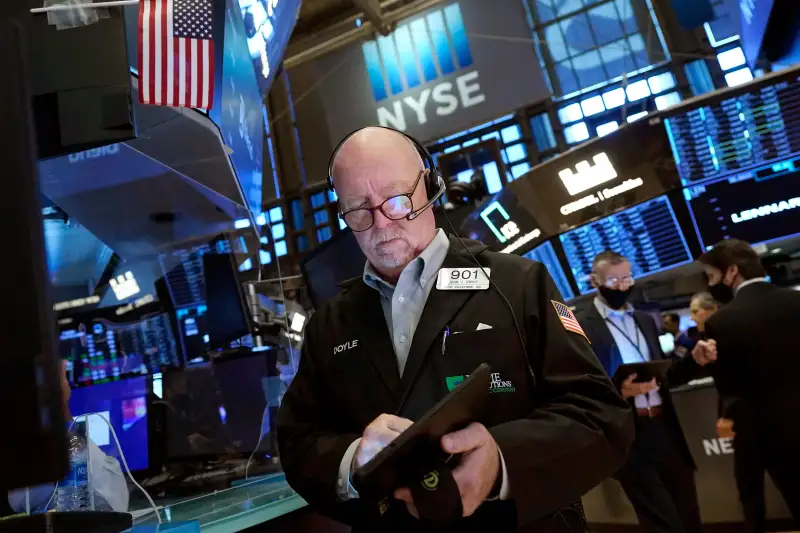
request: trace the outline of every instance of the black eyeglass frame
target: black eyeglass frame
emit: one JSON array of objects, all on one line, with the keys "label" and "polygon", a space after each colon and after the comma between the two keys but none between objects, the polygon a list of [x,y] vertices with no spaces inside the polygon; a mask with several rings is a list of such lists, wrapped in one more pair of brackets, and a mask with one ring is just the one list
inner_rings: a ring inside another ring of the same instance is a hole
[{"label": "black eyeglass frame", "polygon": [[[412,188],[409,192],[391,196],[385,199],[382,203],[377,206],[367,207],[357,207],[344,212],[340,212],[338,215],[353,232],[361,232],[369,230],[374,226],[375,220],[374,212],[379,209],[385,217],[391,220],[401,220],[408,217],[414,213],[414,206],[412,197],[423,178],[429,172],[429,168],[420,171],[418,176]],[[408,213],[395,218],[386,213],[383,207],[390,201],[401,197],[407,197],[410,207]],[[371,223],[365,229],[355,229],[347,222],[346,217],[349,214],[360,210],[367,211],[371,214]]]}]

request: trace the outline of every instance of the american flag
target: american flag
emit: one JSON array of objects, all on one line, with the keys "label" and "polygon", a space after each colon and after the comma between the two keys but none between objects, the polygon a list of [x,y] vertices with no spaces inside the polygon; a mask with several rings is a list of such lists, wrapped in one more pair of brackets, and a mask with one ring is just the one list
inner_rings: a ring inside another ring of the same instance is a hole
[{"label": "american flag", "polygon": [[556,312],[556,313],[565,329],[578,334],[589,340],[579,323],[577,319],[569,307],[560,302],[551,300]]},{"label": "american flag", "polygon": [[212,0],[141,0],[139,11],[139,50],[138,57],[140,102],[146,104],[211,109],[213,102],[214,66],[214,43],[212,39]]}]

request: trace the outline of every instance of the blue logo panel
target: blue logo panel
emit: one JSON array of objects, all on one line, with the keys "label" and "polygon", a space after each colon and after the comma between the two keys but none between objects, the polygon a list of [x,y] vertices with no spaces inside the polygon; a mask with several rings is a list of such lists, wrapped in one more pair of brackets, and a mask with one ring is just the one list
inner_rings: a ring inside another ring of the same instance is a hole
[{"label": "blue logo panel", "polygon": [[391,35],[364,43],[362,47],[368,77],[376,101],[384,100],[390,95],[397,95],[405,91],[472,65],[473,61],[460,6],[456,3],[400,26]]}]

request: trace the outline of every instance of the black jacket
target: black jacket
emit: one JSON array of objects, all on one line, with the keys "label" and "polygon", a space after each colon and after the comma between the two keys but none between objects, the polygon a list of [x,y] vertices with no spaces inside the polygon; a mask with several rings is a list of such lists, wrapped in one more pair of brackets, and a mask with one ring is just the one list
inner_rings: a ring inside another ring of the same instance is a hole
[{"label": "black jacket", "polygon": [[[800,388],[797,383],[800,372],[800,292],[766,283],[756,283],[742,288],[731,303],[725,306],[708,320],[705,330],[709,338],[716,340],[719,357],[717,362],[710,365],[720,395],[739,399],[736,410],[746,410],[753,415],[756,425],[754,430],[768,448],[776,452],[796,453],[797,443],[800,439]],[[733,418],[736,423],[737,416],[734,412]]]},{"label": "black jacket", "polygon": [[[572,503],[622,465],[634,435],[630,409],[618,394],[584,338],[563,328],[552,302],[561,298],[544,266],[518,256],[488,252],[485,246],[467,243],[482,265],[491,269],[491,278],[509,300],[520,326],[530,361],[525,359],[509,309],[493,288],[481,291],[431,291],[415,333],[402,380],[377,292],[358,279],[348,282],[346,290],[317,311],[308,325],[298,372],[282,401],[278,429],[280,455],[287,480],[312,506],[358,530],[421,532],[418,522],[407,513],[402,502],[393,502],[390,511],[379,519],[375,508],[358,499],[347,502],[338,501],[336,483],[341,459],[349,445],[360,436],[367,425],[381,413],[394,413],[415,421],[447,393],[446,377],[468,374],[483,362],[488,362],[503,381],[510,381],[511,391],[490,395],[488,414],[483,423],[490,429],[506,461],[512,500],[484,503],[472,517],[462,520],[451,531],[466,532],[537,530],[550,525],[540,519]],[[458,241],[452,238],[443,267],[476,267]],[[335,354],[333,349],[356,339],[358,346]],[[445,326],[454,333],[448,339],[444,355],[441,351]],[[478,323],[488,324],[493,328],[476,331]],[[529,362],[535,374],[535,385],[529,373]]]},{"label": "black jacket", "polygon": [[[689,464],[695,465],[676,414],[669,387],[676,387],[708,374],[708,371],[700,367],[689,354],[685,358],[673,357],[674,362],[665,381],[659,389],[665,422],[678,441],[679,448]],[[619,366],[623,364],[621,353],[607,324],[592,302],[578,313],[578,319],[590,339],[595,353],[608,374],[613,377]],[[634,320],[645,338],[652,360],[667,359],[660,347],[658,327],[651,316],[641,311],[634,311]],[[629,403],[630,409],[634,408],[634,399],[630,398]]]}]

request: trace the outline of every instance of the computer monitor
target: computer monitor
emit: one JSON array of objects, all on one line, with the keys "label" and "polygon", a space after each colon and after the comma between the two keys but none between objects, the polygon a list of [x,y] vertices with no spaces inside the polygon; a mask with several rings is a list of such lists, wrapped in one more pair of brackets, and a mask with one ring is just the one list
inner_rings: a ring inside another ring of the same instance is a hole
[{"label": "computer monitor", "polygon": [[239,352],[213,362],[188,367],[181,371],[166,372],[163,376],[163,399],[166,404],[167,457],[172,460],[208,458],[225,454],[251,454],[262,436],[270,430],[270,416],[263,416],[269,399],[274,399],[271,386],[278,375],[276,350],[256,352],[241,349]]},{"label": "computer monitor", "polygon": [[208,329],[209,344],[212,349],[220,349],[229,347],[231,343],[251,333],[248,307],[241,284],[236,273],[236,262],[232,254],[206,254],[202,258],[205,283],[207,314],[206,324]]},{"label": "computer monitor", "polygon": [[76,384],[85,385],[119,380],[126,376],[159,372],[163,367],[176,367],[181,365],[181,358],[168,316],[165,312],[127,318],[125,314],[116,318],[116,312],[125,306],[110,310],[106,308],[62,318],[59,339],[59,351],[61,358],[67,362],[70,379]]},{"label": "computer monitor", "polygon": [[148,376],[139,376],[118,381],[77,388],[73,390],[69,404],[72,417],[80,422],[87,417],[89,437],[105,454],[119,459],[120,452],[110,429],[102,418],[89,413],[99,413],[109,420],[118,438],[128,465],[131,471],[147,470],[149,466],[148,397]]},{"label": "computer monitor", "polygon": [[301,271],[313,303],[317,309],[329,300],[340,293],[342,289],[337,285],[340,282],[363,274],[366,258],[360,248],[352,231],[348,229],[341,232],[325,243],[308,254],[301,262]]}]

